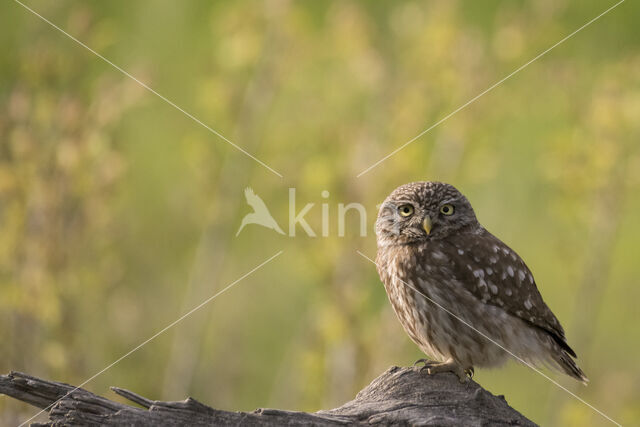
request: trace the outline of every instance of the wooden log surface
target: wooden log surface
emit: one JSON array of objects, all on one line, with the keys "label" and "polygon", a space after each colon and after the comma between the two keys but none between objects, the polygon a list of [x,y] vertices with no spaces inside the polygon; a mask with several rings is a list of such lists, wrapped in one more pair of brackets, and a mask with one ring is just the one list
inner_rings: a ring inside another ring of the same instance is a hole
[{"label": "wooden log surface", "polygon": [[310,413],[272,409],[258,409],[252,412],[234,412],[215,409],[190,398],[176,402],[154,401],[117,387],[112,387],[113,391],[137,406],[132,406],[113,401],[67,384],[45,380],[18,372],[0,376],[0,393],[28,403],[42,409],[56,402],[48,411],[49,423],[35,425],[59,426],[64,425],[231,425],[259,425],[264,426],[295,425],[306,426],[315,425],[392,424],[430,426],[497,426],[501,425],[518,426],[536,426],[531,421],[509,406],[503,396],[495,396],[473,381],[461,383],[455,375],[448,373],[430,375],[415,368],[392,367],[357,394],[356,398],[337,408]]}]

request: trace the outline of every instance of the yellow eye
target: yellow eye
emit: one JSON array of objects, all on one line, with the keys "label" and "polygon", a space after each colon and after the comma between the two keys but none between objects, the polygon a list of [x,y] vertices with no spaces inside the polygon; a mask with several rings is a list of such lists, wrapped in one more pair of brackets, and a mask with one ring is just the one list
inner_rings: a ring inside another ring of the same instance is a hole
[{"label": "yellow eye", "polygon": [[454,206],[450,204],[445,204],[440,208],[440,212],[445,215],[452,215],[454,212]]},{"label": "yellow eye", "polygon": [[411,216],[414,212],[414,207],[409,204],[405,204],[398,207],[398,211],[401,216],[406,217]]}]

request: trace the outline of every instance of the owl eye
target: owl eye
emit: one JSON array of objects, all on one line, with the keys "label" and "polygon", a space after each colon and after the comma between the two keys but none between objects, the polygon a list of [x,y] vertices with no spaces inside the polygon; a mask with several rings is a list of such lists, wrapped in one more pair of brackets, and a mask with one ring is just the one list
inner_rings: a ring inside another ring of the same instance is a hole
[{"label": "owl eye", "polygon": [[445,204],[440,208],[440,212],[445,215],[452,215],[454,212],[454,206],[450,204]]},{"label": "owl eye", "polygon": [[401,216],[406,217],[411,216],[414,212],[414,207],[409,204],[405,204],[398,207],[398,211]]}]

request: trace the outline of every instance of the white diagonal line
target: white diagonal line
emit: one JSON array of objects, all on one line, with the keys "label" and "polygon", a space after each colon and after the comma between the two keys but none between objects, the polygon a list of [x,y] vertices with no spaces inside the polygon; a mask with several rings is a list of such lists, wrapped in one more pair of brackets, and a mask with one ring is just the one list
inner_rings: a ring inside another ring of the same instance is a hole
[{"label": "white diagonal line", "polygon": [[233,142],[217,131],[158,92],[128,72],[105,57],[72,35],[67,32],[20,1],[14,0],[14,1],[33,14],[86,49],[123,74],[131,79],[150,92],[157,96],[176,109],[209,131],[235,148],[281,178],[284,176],[238,145]]},{"label": "white diagonal line", "polygon": [[[414,291],[421,295],[441,309],[467,326],[509,354],[520,362],[527,366],[578,400],[614,424],[621,427],[621,424],[615,421],[604,413],[593,406],[545,374],[534,366],[504,347],[499,343],[476,328],[463,319],[440,304],[413,286],[396,276],[395,278]],[[357,253],[372,263],[377,266],[377,263],[360,251],[356,250]]]},{"label": "white diagonal line", "polygon": [[515,70],[456,109],[442,118],[426,129],[399,147],[358,174],[358,178],[365,174],[415,141],[448,119],[474,102],[478,99],[498,86],[555,48],[618,6],[626,0],[620,0],[620,1],[586,23],[556,43],[539,54],[535,57],[519,67]]},{"label": "white diagonal line", "polygon": [[207,304],[242,280],[250,275],[283,253],[282,249],[271,257],[237,279],[215,294],[211,296],[192,309],[140,344],[107,366],[55,401],[30,418],[19,425],[21,427],[42,413],[48,410],[58,402],[67,396],[85,385],[139,349],[183,320]]}]

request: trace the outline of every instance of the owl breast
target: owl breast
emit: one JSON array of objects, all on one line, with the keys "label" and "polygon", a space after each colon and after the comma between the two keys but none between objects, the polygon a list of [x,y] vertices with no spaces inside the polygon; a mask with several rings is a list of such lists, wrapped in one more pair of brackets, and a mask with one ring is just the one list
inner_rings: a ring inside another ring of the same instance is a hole
[{"label": "owl breast", "polygon": [[388,297],[394,311],[405,331],[424,353],[437,360],[445,360],[449,358],[449,353],[445,344],[442,339],[447,333],[440,333],[443,325],[443,321],[437,312],[428,307],[428,300],[405,284],[404,280],[400,279],[396,263],[391,263],[386,270],[388,278],[384,282]]},{"label": "owl breast", "polygon": [[415,248],[394,247],[389,250],[380,249],[378,260],[379,271],[392,306],[401,324],[409,336],[425,354],[438,361],[454,360],[465,366],[495,366],[504,362],[509,355],[482,335],[494,336],[497,331],[501,331],[500,341],[516,341],[524,337],[517,337],[519,329],[518,321],[499,308],[483,304],[453,279],[445,267],[429,265],[418,261],[422,252],[428,248]]}]

